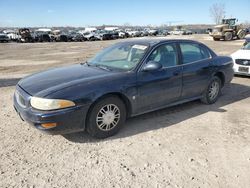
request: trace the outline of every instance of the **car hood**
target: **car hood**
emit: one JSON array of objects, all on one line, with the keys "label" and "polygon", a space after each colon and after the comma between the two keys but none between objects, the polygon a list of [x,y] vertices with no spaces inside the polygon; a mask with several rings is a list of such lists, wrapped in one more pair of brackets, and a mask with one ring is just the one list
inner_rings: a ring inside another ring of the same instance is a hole
[{"label": "car hood", "polygon": [[69,87],[73,86],[77,84],[83,83],[83,82],[87,84],[92,81],[99,79],[111,74],[115,74],[112,72],[100,69],[96,67],[89,67],[85,65],[78,64],[76,65],[67,66],[62,68],[57,68],[42,72],[34,74],[30,76],[24,78],[18,82],[18,85],[28,93],[33,96],[44,97],[50,94],[63,89]]},{"label": "car hood", "polygon": [[235,52],[231,55],[233,59],[250,59],[250,50],[245,50],[241,49]]}]

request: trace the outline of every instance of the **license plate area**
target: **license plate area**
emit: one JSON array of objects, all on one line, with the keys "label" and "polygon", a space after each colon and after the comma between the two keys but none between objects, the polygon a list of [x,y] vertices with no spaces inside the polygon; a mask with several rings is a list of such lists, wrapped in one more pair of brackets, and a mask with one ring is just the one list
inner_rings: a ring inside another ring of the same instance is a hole
[{"label": "license plate area", "polygon": [[240,72],[248,73],[249,71],[249,67],[239,67],[238,70]]}]

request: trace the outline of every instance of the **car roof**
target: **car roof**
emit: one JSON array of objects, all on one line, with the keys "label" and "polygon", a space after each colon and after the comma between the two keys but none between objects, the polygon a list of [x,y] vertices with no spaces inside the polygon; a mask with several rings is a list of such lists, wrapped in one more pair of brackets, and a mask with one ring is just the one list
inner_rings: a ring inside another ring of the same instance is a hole
[{"label": "car roof", "polygon": [[120,42],[116,44],[122,44],[135,45],[137,44],[149,46],[150,48],[154,48],[156,45],[168,42],[185,42],[194,43],[205,46],[209,50],[212,55],[213,56],[217,56],[215,52],[206,45],[198,41],[186,39],[174,39],[158,38],[144,38],[140,39],[128,39],[128,40],[124,42]]},{"label": "car roof", "polygon": [[200,43],[198,42],[193,40],[183,39],[174,39],[152,38],[146,38],[141,39],[130,39],[124,42],[120,42],[120,43],[125,44],[139,44],[153,46],[161,43],[170,42],[185,42],[196,43]]}]

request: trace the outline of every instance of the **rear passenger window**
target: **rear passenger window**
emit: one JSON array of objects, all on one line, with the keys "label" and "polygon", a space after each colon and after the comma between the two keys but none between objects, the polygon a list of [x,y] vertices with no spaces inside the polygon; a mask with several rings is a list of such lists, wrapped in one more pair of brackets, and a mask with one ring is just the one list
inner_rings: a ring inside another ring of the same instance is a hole
[{"label": "rear passenger window", "polygon": [[183,62],[183,64],[185,64],[201,60],[205,59],[210,58],[210,54],[208,50],[204,47],[197,44],[181,43],[180,46],[182,54]]}]

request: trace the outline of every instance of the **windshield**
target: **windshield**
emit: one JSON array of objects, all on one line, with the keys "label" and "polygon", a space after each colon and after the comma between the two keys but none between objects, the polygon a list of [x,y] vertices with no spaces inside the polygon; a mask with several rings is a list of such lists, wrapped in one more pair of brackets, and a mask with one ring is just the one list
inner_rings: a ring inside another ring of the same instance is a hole
[{"label": "windshield", "polygon": [[118,69],[126,71],[131,70],[138,64],[144,55],[148,46],[139,44],[119,44],[112,46],[104,50],[88,61],[88,65],[97,66],[102,66],[106,67],[110,69]]},{"label": "windshield", "polygon": [[250,50],[250,42],[245,42],[243,48],[243,49],[248,50]]},{"label": "windshield", "polygon": [[222,24],[229,24],[230,26],[235,25],[236,20],[234,19],[223,19],[222,22]]}]

